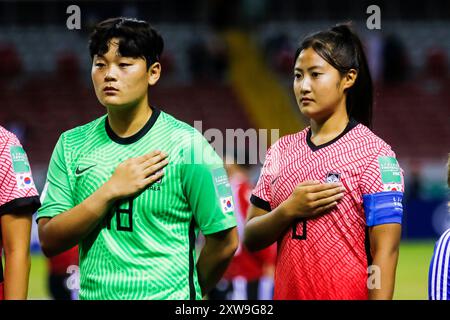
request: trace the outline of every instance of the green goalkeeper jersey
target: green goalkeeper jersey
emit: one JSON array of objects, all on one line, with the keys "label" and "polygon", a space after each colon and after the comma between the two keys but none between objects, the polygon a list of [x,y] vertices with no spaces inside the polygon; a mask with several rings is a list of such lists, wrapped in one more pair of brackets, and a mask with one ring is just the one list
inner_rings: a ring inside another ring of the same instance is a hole
[{"label": "green goalkeeper jersey", "polygon": [[164,169],[164,176],[136,195],[117,201],[91,234],[79,243],[80,281],[79,299],[202,299],[196,269],[195,240],[199,230],[206,236],[236,226],[233,201],[229,182],[221,159],[203,136],[194,128],[153,107],[152,116],[144,127],[135,135],[125,138],[118,137],[110,127],[106,115],[87,124],[68,131],[61,135],[53,152],[49,166],[46,184],[42,196],[43,204],[38,213],[38,219],[45,217],[51,218],[68,210],[81,203],[109,179],[118,165],[126,159],[140,156],[154,150],[161,150],[169,154],[169,163]]}]

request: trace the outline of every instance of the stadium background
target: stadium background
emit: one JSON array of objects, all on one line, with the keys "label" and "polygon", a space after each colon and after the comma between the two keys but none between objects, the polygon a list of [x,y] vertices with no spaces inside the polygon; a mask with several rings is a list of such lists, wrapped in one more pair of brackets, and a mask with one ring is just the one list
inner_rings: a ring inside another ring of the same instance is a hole
[{"label": "stadium background", "polygon": [[[148,20],[160,31],[165,41],[165,51],[162,58],[163,74],[157,86],[150,91],[150,103],[191,124],[196,120],[202,120],[203,131],[214,127],[222,131],[228,128],[279,128],[282,135],[303,129],[306,122],[299,112],[291,89],[293,54],[297,45],[305,34],[351,19],[364,42],[375,84],[374,131],[393,147],[404,170],[406,179],[405,212],[395,294],[394,299],[426,299],[428,266],[435,241],[444,229],[450,227],[450,219],[446,207],[446,161],[450,143],[450,84],[448,60],[450,53],[450,4],[446,1],[430,1],[413,4],[389,1],[324,1],[229,0],[157,1],[126,2],[0,1],[0,124],[17,134],[28,153],[38,190],[42,190],[51,153],[59,135],[65,130],[88,122],[103,114],[104,109],[97,101],[90,82],[90,60],[87,48],[87,37],[93,24],[107,17],[128,16]],[[41,254],[34,229],[32,266],[30,280],[29,299],[45,299],[49,297],[46,286],[47,261]],[[381,30],[370,30],[366,28],[367,6],[377,4],[381,10]],[[81,30],[69,30],[66,25],[68,5],[77,4],[81,10]],[[258,176],[259,167],[255,165],[253,179]]]}]

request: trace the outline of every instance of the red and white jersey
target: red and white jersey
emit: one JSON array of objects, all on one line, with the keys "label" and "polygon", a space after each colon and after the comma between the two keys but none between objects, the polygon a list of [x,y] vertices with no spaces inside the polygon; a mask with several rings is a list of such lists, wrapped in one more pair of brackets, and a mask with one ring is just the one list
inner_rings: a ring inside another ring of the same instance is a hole
[{"label": "red and white jersey", "polygon": [[[31,170],[27,156],[16,136],[1,126],[0,127],[0,216],[6,213],[16,213],[16,212],[33,214],[40,205],[38,194],[32,176]],[[1,269],[1,259],[0,261],[0,283],[3,279],[3,273]],[[0,242],[0,253],[2,247]],[[0,241],[1,239],[1,231],[0,233]]]},{"label": "red and white jersey", "polygon": [[253,281],[261,278],[264,274],[264,267],[275,265],[276,247],[276,243],[262,250],[255,252],[250,252],[242,245],[243,241],[244,229],[247,213],[250,203],[249,201],[252,189],[248,178],[242,174],[236,174],[229,177],[230,184],[233,194],[238,232],[240,240],[239,242],[239,246],[223,277],[224,279],[231,280],[237,277],[242,277],[249,281]]},{"label": "red and white jersey", "polygon": [[[282,137],[268,150],[263,168],[259,180],[250,200],[254,205],[267,211],[273,210],[289,197],[299,183],[309,180],[332,182],[340,181],[346,189],[345,195],[331,211],[314,219],[300,220],[293,224],[278,242],[278,252],[275,275],[274,299],[368,299],[367,276],[368,261],[372,259],[367,251],[366,220],[363,204],[363,196],[388,191],[403,192],[403,176],[391,147],[363,125],[351,120],[342,134],[326,144],[315,146],[311,140],[311,132],[309,127],[298,133]],[[397,176],[390,180],[393,172]],[[398,171],[393,167],[392,163],[396,164]]]}]

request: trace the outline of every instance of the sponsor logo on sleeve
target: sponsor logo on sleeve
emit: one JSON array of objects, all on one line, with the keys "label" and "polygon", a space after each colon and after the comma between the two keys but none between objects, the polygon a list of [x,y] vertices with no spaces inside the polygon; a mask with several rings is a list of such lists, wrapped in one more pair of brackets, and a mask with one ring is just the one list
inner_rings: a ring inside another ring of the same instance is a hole
[{"label": "sponsor logo on sleeve", "polygon": [[27,189],[31,188],[35,186],[33,180],[30,166],[28,160],[27,156],[24,150],[21,146],[10,146],[10,153],[12,162],[12,166],[16,180],[18,190]]},{"label": "sponsor logo on sleeve", "polygon": [[227,197],[233,194],[231,192],[231,187],[225,169],[221,167],[212,170],[212,174],[214,185],[217,195],[221,198]]},{"label": "sponsor logo on sleeve", "polygon": [[381,177],[381,181],[383,185],[383,191],[398,191],[403,192],[403,187],[402,183],[401,170],[397,160],[393,157],[387,156],[379,156],[378,159],[380,173]]}]

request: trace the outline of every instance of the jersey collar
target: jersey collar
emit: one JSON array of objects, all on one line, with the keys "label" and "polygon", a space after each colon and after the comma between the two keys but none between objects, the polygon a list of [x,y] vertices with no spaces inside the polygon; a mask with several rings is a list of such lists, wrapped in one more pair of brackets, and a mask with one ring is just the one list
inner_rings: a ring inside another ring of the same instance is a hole
[{"label": "jersey collar", "polygon": [[152,111],[152,114],[150,118],[147,122],[138,132],[131,136],[123,138],[117,135],[112,129],[109,124],[108,117],[105,118],[105,129],[110,139],[116,143],[124,145],[131,144],[137,141],[143,137],[153,126],[158,118],[160,114],[160,110],[154,107],[151,107]]},{"label": "jersey collar", "polygon": [[355,119],[351,118],[349,122],[343,132],[341,133],[336,137],[330,141],[326,143],[316,146],[311,140],[311,134],[312,136],[311,128],[308,128],[306,139],[306,141],[308,145],[313,152],[330,145],[337,141],[347,133],[359,124]]}]

